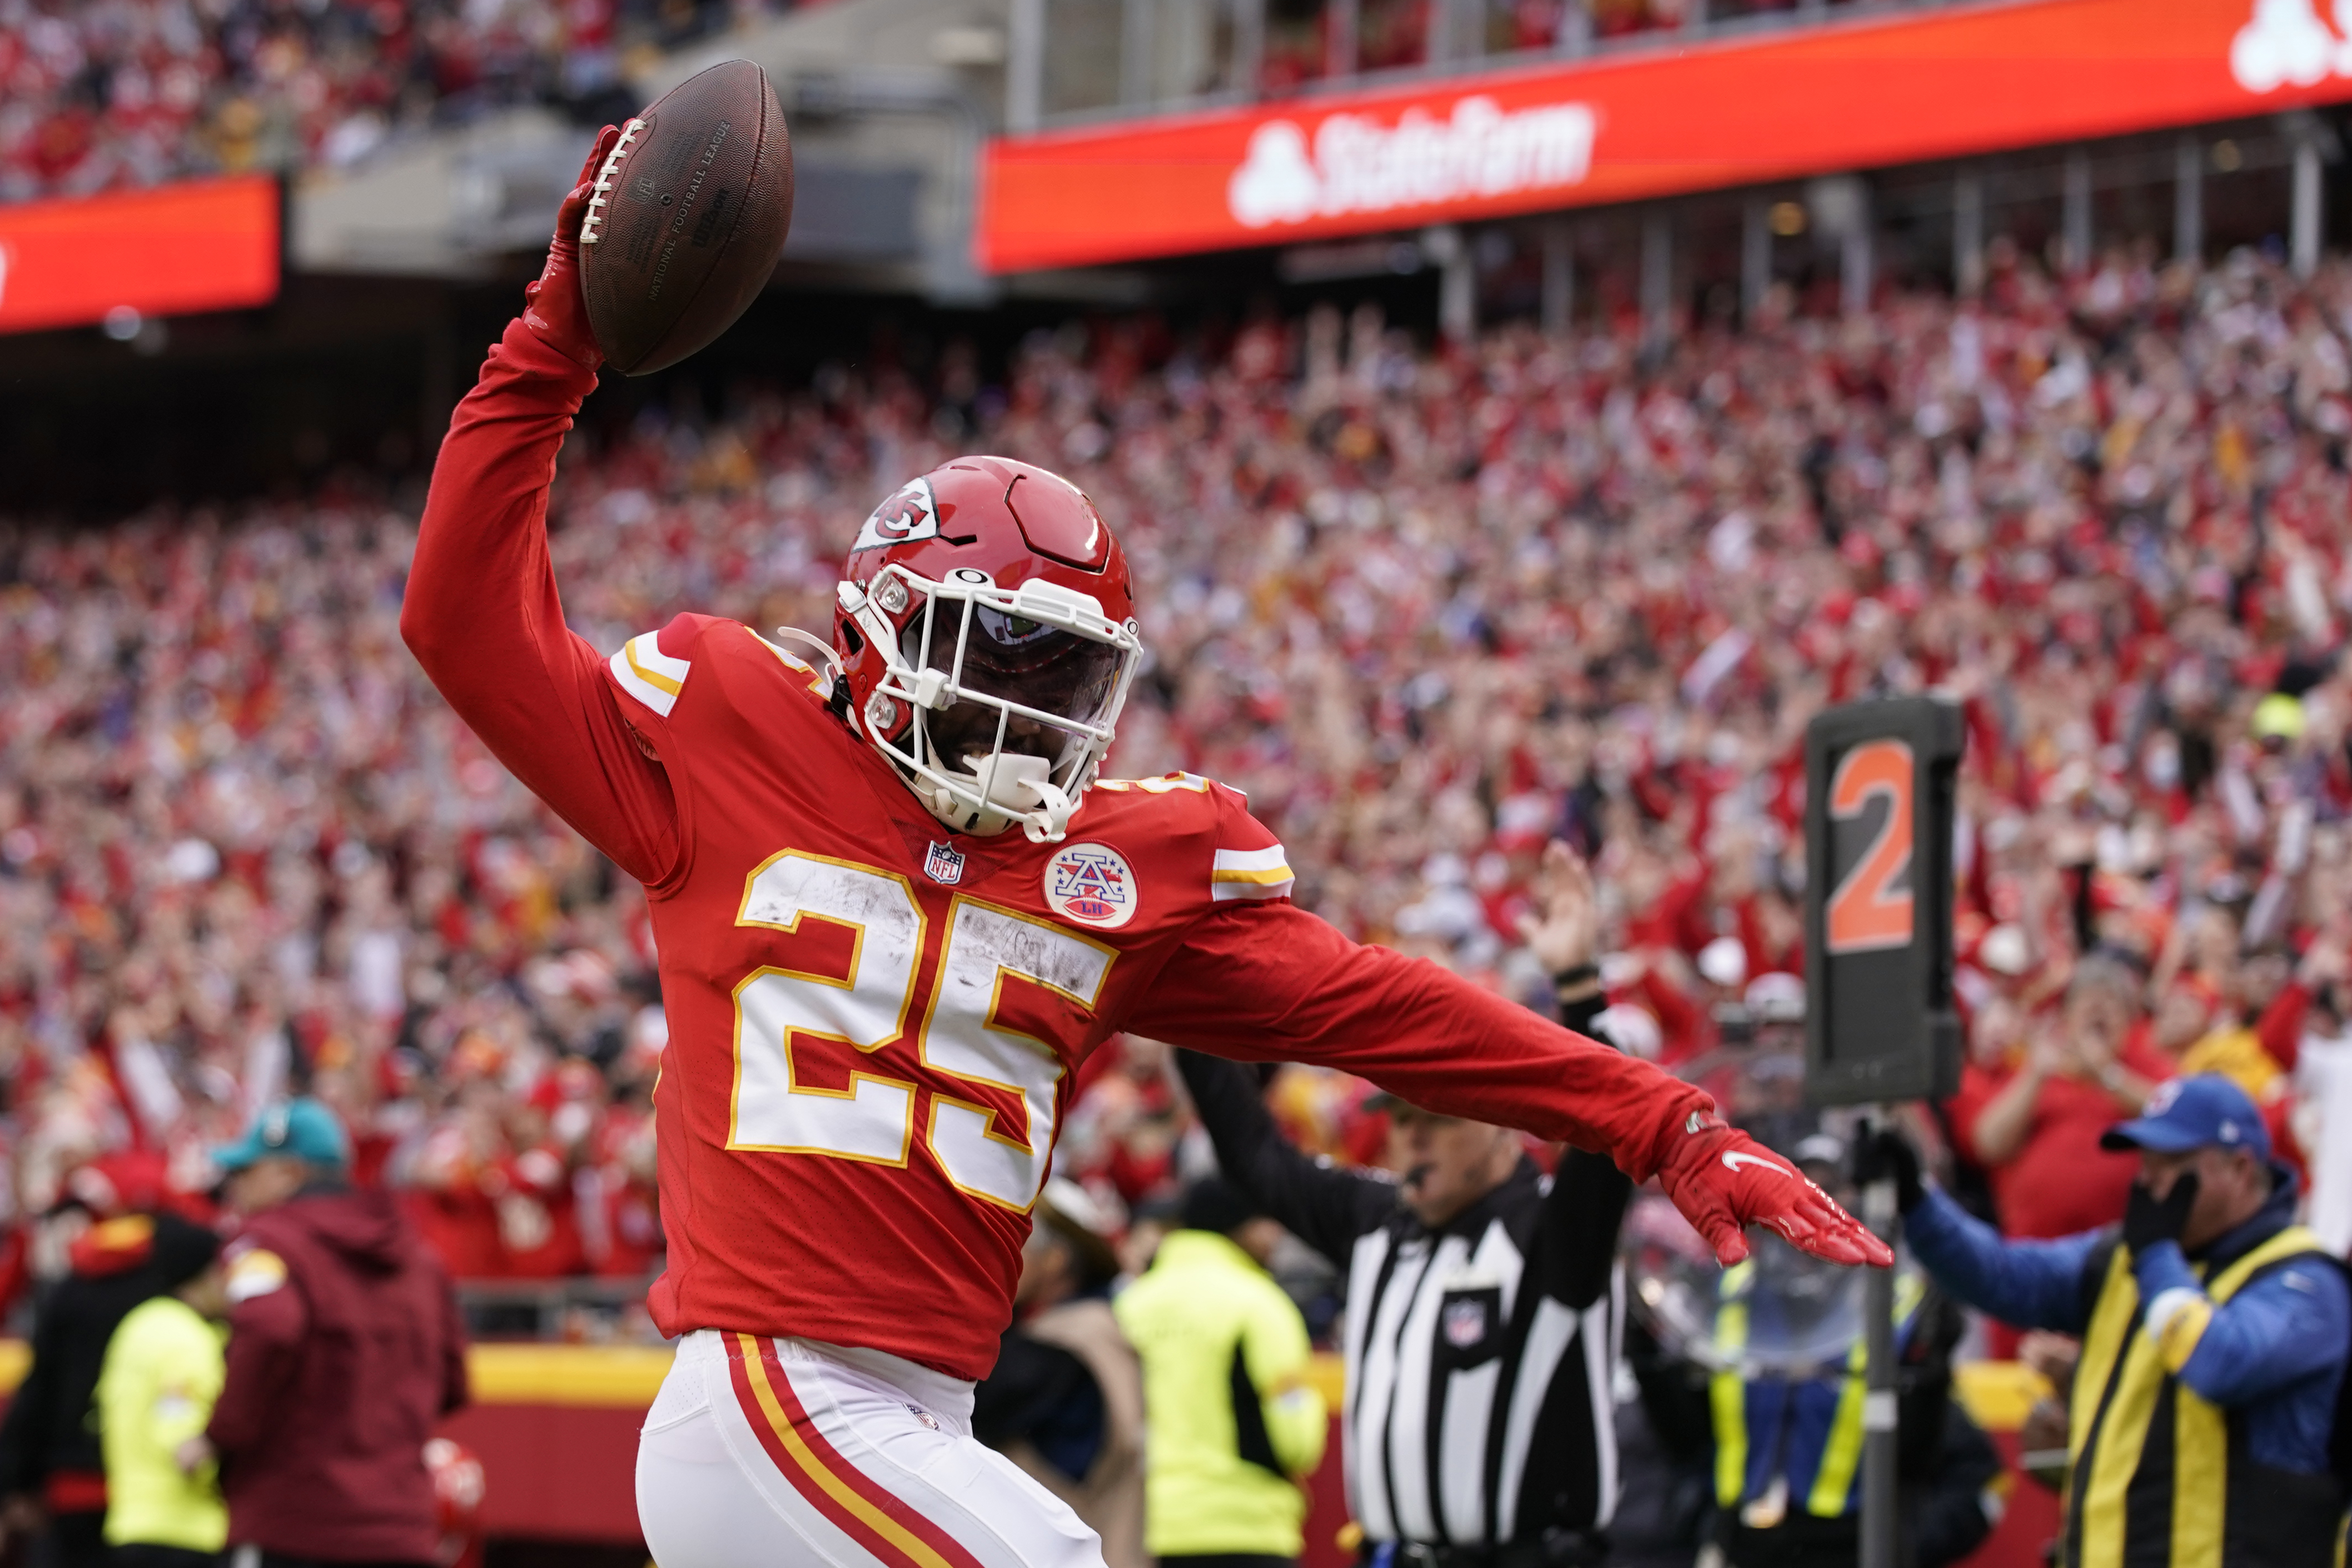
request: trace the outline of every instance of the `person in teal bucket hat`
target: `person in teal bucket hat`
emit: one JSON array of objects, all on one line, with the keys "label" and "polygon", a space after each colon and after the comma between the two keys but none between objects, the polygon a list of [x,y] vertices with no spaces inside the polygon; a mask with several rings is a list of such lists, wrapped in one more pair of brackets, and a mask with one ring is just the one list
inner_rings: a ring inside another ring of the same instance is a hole
[{"label": "person in teal bucket hat", "polygon": [[226,1251],[230,1329],[226,1381],[198,1452],[182,1456],[184,1465],[218,1454],[232,1548],[257,1547],[260,1568],[306,1568],[321,1563],[427,1564],[439,1545],[433,1486],[421,1456],[440,1418],[467,1401],[464,1334],[447,1277],[385,1190],[352,1185],[350,1139],[333,1111],[307,1095],[266,1105],[241,1140],[214,1151],[230,1204],[246,1223]]}]

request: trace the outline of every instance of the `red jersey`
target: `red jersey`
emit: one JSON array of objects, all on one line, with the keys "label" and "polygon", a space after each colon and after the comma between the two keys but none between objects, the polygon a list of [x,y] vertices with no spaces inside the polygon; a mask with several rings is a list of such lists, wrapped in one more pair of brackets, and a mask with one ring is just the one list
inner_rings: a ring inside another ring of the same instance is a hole
[{"label": "red jersey", "polygon": [[816,673],[738,623],[688,614],[603,658],[564,628],[542,528],[555,449],[593,377],[516,322],[456,416],[437,465],[403,614],[404,635],[455,708],[514,772],[647,889],[670,1034],[654,1100],[668,1267],[649,1302],[664,1333],[714,1328],[876,1348],[969,1380],[987,1374],[1006,1322],[1030,1218],[1078,1063],[1121,1029],[1234,1058],[1326,1062],[1355,1071],[1417,1104],[1612,1152],[1635,1180],[1648,1176],[1709,1101],[1697,1091],[1420,961],[1355,943],[1292,904],[1282,849],[1232,791],[1194,777],[1095,786],[1058,844],[950,832],[829,710]]}]

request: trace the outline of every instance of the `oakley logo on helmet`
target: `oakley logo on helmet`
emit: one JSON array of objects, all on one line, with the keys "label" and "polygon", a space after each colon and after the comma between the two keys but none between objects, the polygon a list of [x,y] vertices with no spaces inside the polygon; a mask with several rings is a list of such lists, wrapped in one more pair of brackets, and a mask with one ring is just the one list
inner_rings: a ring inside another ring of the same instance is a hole
[{"label": "oakley logo on helmet", "polygon": [[939,536],[938,506],[929,477],[917,477],[887,499],[866,518],[851,549],[853,553]]}]

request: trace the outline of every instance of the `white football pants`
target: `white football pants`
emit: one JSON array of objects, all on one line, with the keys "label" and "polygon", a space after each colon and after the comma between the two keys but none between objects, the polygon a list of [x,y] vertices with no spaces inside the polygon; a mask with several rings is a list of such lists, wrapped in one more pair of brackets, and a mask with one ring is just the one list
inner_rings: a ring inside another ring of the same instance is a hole
[{"label": "white football pants", "polygon": [[638,1517],[657,1568],[1103,1568],[1098,1538],[1061,1500],[971,1436],[972,1385],[879,1352],[701,1330],[684,1338],[642,1431],[635,1474]]}]

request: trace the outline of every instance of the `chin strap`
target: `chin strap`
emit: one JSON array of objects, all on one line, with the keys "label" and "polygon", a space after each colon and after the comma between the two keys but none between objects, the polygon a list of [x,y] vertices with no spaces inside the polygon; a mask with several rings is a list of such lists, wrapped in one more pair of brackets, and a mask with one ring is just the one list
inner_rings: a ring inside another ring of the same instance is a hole
[{"label": "chin strap", "polygon": [[1067,793],[1049,781],[1031,781],[1028,787],[1044,800],[1040,808],[1023,814],[1020,819],[1024,835],[1032,843],[1058,842],[1065,839],[1067,821],[1075,810],[1075,801]]},{"label": "chin strap", "polygon": [[[995,800],[993,779],[976,776],[967,767],[966,773],[977,780],[982,805],[975,807],[941,784],[929,783],[926,789],[935,815],[965,831],[992,834],[1018,822],[1029,842],[1061,842],[1076,803],[1073,796],[1046,778],[1020,777],[1017,787],[1033,796],[1037,803],[1026,808]],[[994,826],[982,826],[992,818]]]},{"label": "chin strap", "polygon": [[801,628],[781,624],[773,629],[776,643],[789,642],[805,647],[819,662],[818,667],[829,681],[838,683],[845,674],[844,663],[837,650],[829,643]]}]

